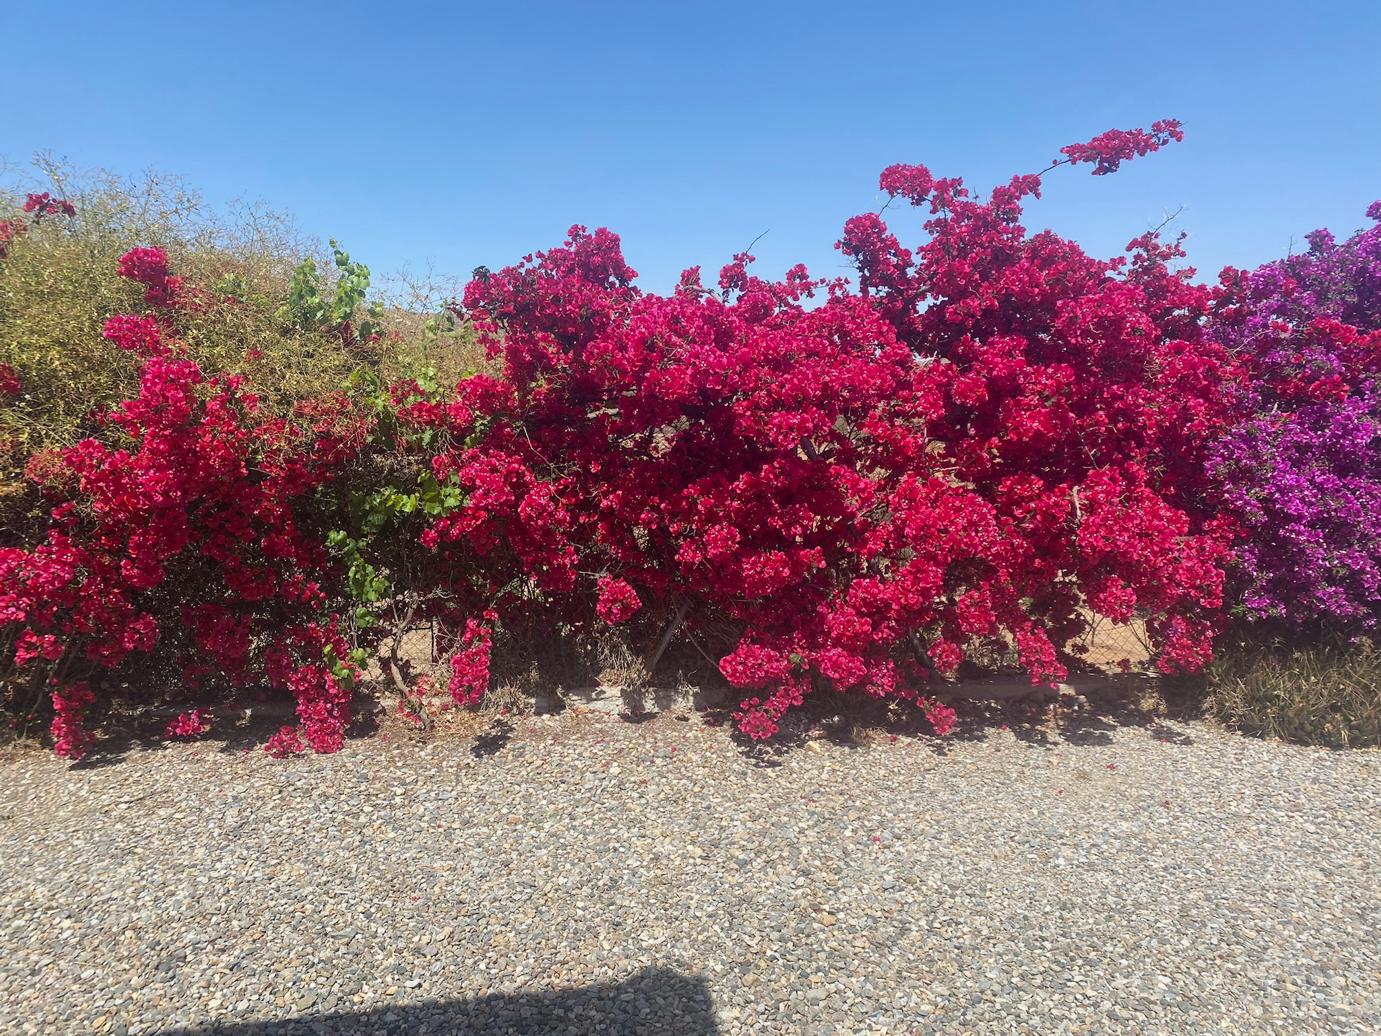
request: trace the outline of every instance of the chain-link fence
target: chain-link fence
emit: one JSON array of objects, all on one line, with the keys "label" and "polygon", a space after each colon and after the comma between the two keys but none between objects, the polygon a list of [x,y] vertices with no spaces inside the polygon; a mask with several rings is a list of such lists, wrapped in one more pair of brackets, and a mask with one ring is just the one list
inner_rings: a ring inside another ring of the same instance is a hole
[{"label": "chain-link fence", "polygon": [[1088,614],[1089,629],[1080,644],[1087,650],[1079,656],[1093,666],[1110,671],[1143,666],[1150,660],[1152,652],[1143,621],[1135,619],[1130,623],[1118,624],[1104,617]]}]

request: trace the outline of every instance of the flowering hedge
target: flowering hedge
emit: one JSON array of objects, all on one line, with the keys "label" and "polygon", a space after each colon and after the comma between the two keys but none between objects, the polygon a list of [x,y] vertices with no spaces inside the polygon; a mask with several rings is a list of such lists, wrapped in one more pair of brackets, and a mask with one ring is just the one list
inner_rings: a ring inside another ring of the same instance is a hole
[{"label": "flowering hedge", "polygon": [[[612,232],[574,227],[563,244],[494,273],[481,270],[452,308],[485,345],[490,369],[446,386],[426,376],[387,383],[363,371],[347,393],[302,401],[290,416],[265,416],[242,375],[203,371],[180,347],[178,322],[207,299],[171,272],[161,250],[136,248],[120,260],[120,274],[143,285],[145,312],[111,316],[104,337],[143,360],[139,394],[109,417],[110,437],[34,458],[30,470],[55,503],[45,540],[0,548],[0,607],[15,671],[51,694],[58,752],[81,755],[95,714],[125,691],[131,667],[158,658],[208,695],[270,685],[294,696],[300,722],[270,740],[273,754],[339,748],[365,658],[381,656],[405,700],[421,691],[395,663],[400,630],[424,616],[438,625],[453,700],[471,705],[489,690],[494,643],[622,628],[649,653],[681,631],[732,630],[718,668],[742,696],[736,723],[751,738],[771,737],[784,713],[821,687],[913,702],[943,734],[954,718],[933,692],[968,660],[1010,656],[1039,684],[1063,678],[1092,616],[1145,621],[1163,671],[1197,671],[1210,658],[1236,535],[1255,520],[1240,480],[1265,470],[1248,448],[1270,400],[1293,399],[1298,385],[1261,339],[1284,332],[1258,321],[1242,277],[1211,291],[1174,266],[1181,247],[1145,234],[1121,258],[1099,261],[1055,233],[1027,234],[1021,208],[1056,166],[1089,165],[1097,176],[1181,138],[1179,124],[1169,120],[1070,146],[1043,172],[1017,176],[984,199],[916,164],[885,169],[879,182],[919,240],[907,246],[880,213],[849,219],[837,247],[857,268],[856,280],[813,278],[799,265],[775,282],[754,275],[751,255],[736,255],[709,285],[694,267],[666,297],[640,290]],[[1333,323],[1308,322],[1308,347],[1352,371],[1374,371],[1375,339],[1339,323],[1376,302],[1371,290],[1341,302]],[[1363,389],[1350,381],[1329,427],[1339,444],[1363,434],[1343,417]],[[210,713],[190,707],[168,725],[169,737],[206,731]],[[1278,560],[1247,545],[1240,569],[1254,586]],[[1353,596],[1375,598],[1375,577],[1361,577]]]}]

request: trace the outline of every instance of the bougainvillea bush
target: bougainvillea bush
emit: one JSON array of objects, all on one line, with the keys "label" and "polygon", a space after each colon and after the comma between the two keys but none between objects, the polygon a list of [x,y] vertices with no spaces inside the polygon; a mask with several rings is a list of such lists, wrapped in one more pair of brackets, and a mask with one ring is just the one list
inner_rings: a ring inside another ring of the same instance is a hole
[{"label": "bougainvillea bush", "polygon": [[612,232],[573,227],[564,243],[495,272],[480,269],[450,314],[485,346],[483,371],[448,382],[423,369],[400,379],[362,368],[343,389],[266,411],[244,371],[207,371],[187,353],[185,329],[209,296],[177,275],[162,250],[138,247],[119,258],[119,273],[142,293],[141,305],[104,321],[108,347],[139,358],[140,391],[104,419],[103,433],[29,463],[53,510],[44,538],[0,549],[0,614],[17,682],[49,698],[58,752],[79,756],[101,711],[117,700],[186,699],[167,736],[197,736],[215,722],[210,702],[272,687],[296,700],[298,717],[265,746],[275,755],[340,747],[366,659],[373,656],[411,709],[434,685],[399,662],[398,645],[409,624],[432,622],[448,697],[472,705],[490,691],[497,649],[536,651],[545,641],[621,636],[653,667],[668,641],[683,638],[708,654],[741,698],[735,720],[748,738],[770,738],[786,712],[823,688],[915,704],[943,734],[955,717],[934,695],[966,666],[1011,662],[1042,684],[1064,677],[1093,618],[1144,622],[1164,672],[1202,669],[1225,617],[1223,589],[1242,515],[1223,505],[1221,451],[1262,411],[1243,381],[1265,367],[1241,337],[1204,333],[1207,320],[1238,320],[1229,292],[1193,284],[1179,244],[1142,234],[1119,259],[1098,260],[1055,233],[1025,231],[1022,207],[1053,168],[1086,165],[1098,176],[1181,138],[1179,124],[1163,120],[1147,130],[1109,131],[981,197],[919,165],[893,165],[880,176],[890,212],[849,219],[838,245],[857,276],[820,280],[798,265],[778,281],[758,277],[745,253],[710,278],[691,268],[669,296],[642,291]]},{"label": "bougainvillea bush", "polygon": [[[1234,621],[1207,676],[1206,712],[1239,729],[1335,746],[1381,743],[1376,634],[1381,608],[1381,345],[1381,226],[1379,222],[1340,243],[1326,230],[1308,235],[1309,250],[1248,272],[1229,269],[1222,276],[1207,334],[1230,347],[1249,373],[1237,388],[1237,408],[1243,416],[1211,450],[1211,468],[1226,510],[1240,526],[1228,589]],[[1370,220],[1381,221],[1380,201],[1367,209]]]},{"label": "bougainvillea bush", "polygon": [[[1374,629],[1381,612],[1381,350],[1381,226],[1380,222],[1340,243],[1323,229],[1308,236],[1309,251],[1250,271],[1225,270],[1208,334],[1233,349],[1252,375],[1241,383],[1239,406],[1247,415],[1213,449],[1210,467],[1243,534],[1236,553],[1234,599],[1241,616],[1293,632],[1353,634]],[[1381,221],[1381,201],[1367,210],[1370,219]]]},{"label": "bougainvillea bush", "polygon": [[[140,673],[190,698],[200,686],[236,690],[261,681],[295,696],[304,736],[318,751],[339,748],[357,671],[321,583],[327,557],[309,515],[312,494],[362,440],[360,423],[343,397],[304,401],[290,418],[263,415],[258,398],[237,374],[209,374],[190,358],[178,335],[180,311],[197,304],[194,292],[168,269],[166,255],[157,248],[135,248],[120,259],[120,274],[140,286],[148,312],[111,316],[102,331],[110,347],[129,353],[139,361],[139,392],[103,418],[111,430],[105,440],[90,437],[65,450],[35,454],[28,473],[56,503],[46,535],[34,547],[0,547],[0,612],[18,685],[51,699],[53,736],[58,753],[78,758],[90,743],[88,717]],[[190,708],[169,723],[170,734],[185,735],[206,730],[205,714]]]},{"label": "bougainvillea bush", "polygon": [[[1084,632],[1089,610],[1118,620],[1145,616],[1167,669],[1198,668],[1207,658],[1221,592],[1228,531],[1202,508],[1204,443],[1221,430],[1220,391],[1230,371],[1226,351],[1197,333],[1210,296],[1167,268],[1174,250],[1143,238],[1130,261],[1099,262],[1050,232],[1028,238],[1020,223],[1022,198],[1039,192],[1039,176],[1021,176],[979,202],[956,180],[935,180],[922,166],[887,169],[881,187],[916,208],[922,244],[906,249],[877,215],[849,220],[839,248],[858,265],[857,288],[794,269],[779,283],[756,278],[740,255],[709,286],[691,269],[670,298],[640,292],[612,234],[575,228],[564,245],[472,282],[462,304],[502,366],[499,378],[471,379],[448,406],[419,406],[416,419],[445,432],[455,446],[433,457],[434,474],[457,481],[467,503],[428,526],[423,540],[440,552],[495,560],[472,590],[491,595],[516,571],[537,596],[512,595],[513,608],[551,604],[551,620],[625,622],[641,614],[727,617],[742,630],[719,668],[746,695],[738,725],[749,736],[770,736],[783,712],[819,686],[918,700],[943,730],[951,714],[926,702],[927,687],[956,670],[969,654],[1008,646],[1036,682],[1066,674],[1065,647]],[[1091,162],[1099,173],[1179,135],[1173,122],[1144,133],[1111,134],[1067,151],[1060,164]],[[510,596],[501,591],[491,606],[503,622]]]}]

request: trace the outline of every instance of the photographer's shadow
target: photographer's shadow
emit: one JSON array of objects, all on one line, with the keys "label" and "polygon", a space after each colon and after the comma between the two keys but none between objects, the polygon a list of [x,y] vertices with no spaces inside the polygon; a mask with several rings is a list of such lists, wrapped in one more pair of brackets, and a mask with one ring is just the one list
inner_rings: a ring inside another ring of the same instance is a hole
[{"label": "photographer's shadow", "polygon": [[564,990],[507,995],[497,994],[473,999],[381,1007],[377,1009],[302,1015],[291,1019],[239,1022],[219,1022],[163,1032],[167,1036],[327,1036],[334,1034],[384,1034],[398,1036],[426,1033],[436,1036],[474,1033],[537,1036],[601,1034],[707,1036],[718,1033],[713,1003],[705,979],[659,968],[649,968],[619,983]]}]

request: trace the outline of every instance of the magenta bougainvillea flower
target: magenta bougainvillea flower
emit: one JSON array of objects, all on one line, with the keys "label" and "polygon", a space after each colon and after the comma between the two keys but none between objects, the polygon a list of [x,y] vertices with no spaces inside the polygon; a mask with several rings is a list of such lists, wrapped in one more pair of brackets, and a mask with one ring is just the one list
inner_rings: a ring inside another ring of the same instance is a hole
[{"label": "magenta bougainvillea flower", "polygon": [[[1309,234],[1309,251],[1247,271],[1225,270],[1209,334],[1239,353],[1252,375],[1242,383],[1238,404],[1246,417],[1214,446],[1209,467],[1243,533],[1233,572],[1236,607],[1246,618],[1346,632],[1374,629],[1381,611],[1381,330],[1381,226],[1380,222],[1340,243],[1325,229]],[[1368,208],[1368,216],[1381,222],[1381,201]]]}]

